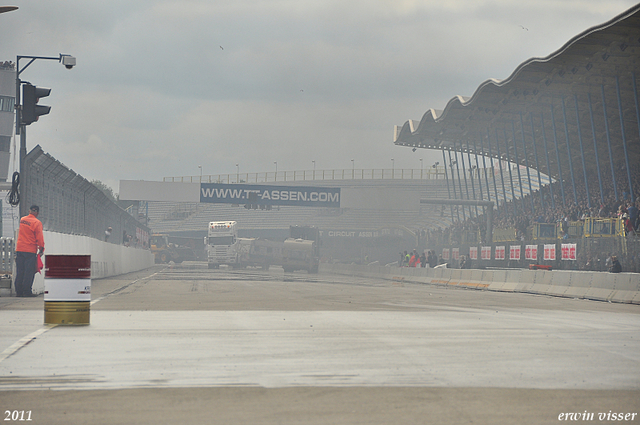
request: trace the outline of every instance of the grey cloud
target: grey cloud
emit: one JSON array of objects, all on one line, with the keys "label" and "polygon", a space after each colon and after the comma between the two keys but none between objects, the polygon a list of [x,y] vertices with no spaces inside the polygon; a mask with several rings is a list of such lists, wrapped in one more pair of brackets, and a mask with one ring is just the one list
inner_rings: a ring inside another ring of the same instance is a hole
[{"label": "grey cloud", "polygon": [[[393,125],[420,118],[428,108],[443,108],[455,94],[470,96],[486,78],[506,78],[521,62],[535,55],[546,56],[580,31],[613,17],[636,2],[630,0],[565,2],[549,1],[336,1],[121,1],[97,2],[52,0],[44,2],[21,2],[19,11],[0,15],[1,60],[15,60],[15,54],[55,55],[68,52],[78,58],[78,67],[68,72],[58,65],[34,64],[24,76],[53,90],[46,103],[53,106],[51,114],[29,128],[30,147],[36,143],[90,180],[159,179],[168,175],[196,175],[199,164],[205,163],[204,173],[235,172],[235,164],[240,162],[242,171],[270,171],[277,159],[280,170],[310,168],[313,159],[319,168],[350,168],[354,158],[357,168],[390,168],[392,157],[397,168],[419,167],[419,158],[436,162],[440,152],[416,152],[392,146]],[[528,34],[517,26],[521,23],[529,28]]]}]

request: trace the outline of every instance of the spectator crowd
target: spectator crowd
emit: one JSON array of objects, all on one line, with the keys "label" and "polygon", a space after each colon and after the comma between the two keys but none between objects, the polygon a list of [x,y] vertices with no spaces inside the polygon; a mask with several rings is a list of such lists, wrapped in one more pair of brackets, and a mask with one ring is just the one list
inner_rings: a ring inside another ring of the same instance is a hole
[{"label": "spectator crowd", "polygon": [[[570,180],[565,180],[562,185],[557,181],[519,199],[500,204],[494,211],[492,224],[495,234],[501,230],[508,230],[515,233],[515,240],[525,241],[530,227],[536,223],[554,224],[557,228],[559,237],[569,238],[569,223],[583,222],[589,218],[613,218],[622,220],[624,233],[627,238],[633,238],[640,235],[640,168],[637,164],[630,169],[632,191],[629,187],[629,179],[625,165],[615,170],[616,178],[616,187],[611,178],[602,180],[602,195],[597,174],[592,174],[588,180],[589,194],[583,179],[576,180],[575,191]],[[428,247],[436,244],[485,243],[486,219],[482,213],[475,215],[476,207],[464,207],[466,219],[458,219],[462,214],[462,206],[453,207],[454,219],[451,225],[442,229],[423,230]],[[612,253],[602,253],[601,258],[594,256],[581,259],[579,268],[586,270],[609,270]],[[640,271],[640,252],[629,252],[625,259],[627,263],[626,269]],[[473,236],[481,239],[472,240]]]},{"label": "spectator crowd", "polygon": [[[492,225],[494,229],[514,229],[519,239],[523,238],[528,228],[535,223],[557,223],[563,232],[567,232],[565,223],[583,221],[588,218],[618,218],[624,220],[625,234],[636,235],[640,227],[640,201],[636,192],[634,201],[631,197],[626,169],[619,169],[618,173],[617,186],[615,191],[612,181],[603,182],[603,192],[601,198],[597,177],[589,182],[591,206],[589,202],[586,186],[576,184],[576,199],[570,182],[564,182],[564,203],[561,184],[557,181],[535,192],[513,202],[502,203],[494,213]],[[483,215],[471,216],[475,207],[465,207],[467,218],[462,220],[455,219],[452,225],[446,228],[426,231],[427,239],[448,240],[453,236],[452,242],[460,242],[459,236],[464,232],[478,232],[483,238],[486,228],[486,221]],[[635,191],[640,191],[640,167],[631,170],[632,184]],[[454,208],[454,216],[459,216],[461,207]],[[614,196],[617,190],[618,197]]]}]

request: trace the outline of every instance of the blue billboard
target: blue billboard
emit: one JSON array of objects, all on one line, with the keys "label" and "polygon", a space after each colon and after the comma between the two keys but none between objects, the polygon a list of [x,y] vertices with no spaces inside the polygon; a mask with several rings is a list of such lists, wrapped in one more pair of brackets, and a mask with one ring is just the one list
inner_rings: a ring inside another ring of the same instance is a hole
[{"label": "blue billboard", "polygon": [[264,205],[299,206],[340,208],[340,188],[293,186],[280,186],[236,184],[200,183],[200,202],[207,203],[247,204]]}]

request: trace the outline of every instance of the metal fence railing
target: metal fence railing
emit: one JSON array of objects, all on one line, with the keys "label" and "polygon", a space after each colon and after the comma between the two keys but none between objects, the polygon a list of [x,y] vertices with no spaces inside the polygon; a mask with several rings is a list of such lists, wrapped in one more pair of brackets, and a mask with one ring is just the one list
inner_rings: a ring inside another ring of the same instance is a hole
[{"label": "metal fence railing", "polygon": [[3,275],[12,273],[13,262],[14,254],[14,242],[13,238],[7,237],[2,237],[0,240],[0,274]]},{"label": "metal fence railing", "polygon": [[381,179],[388,180],[392,179],[403,180],[418,180],[445,179],[445,171],[443,166],[438,168],[412,169],[347,169],[313,170],[280,171],[252,173],[236,173],[196,176],[164,177],[163,182],[204,183],[223,183],[227,184],[244,183],[280,183],[299,181],[354,180],[377,180]]},{"label": "metal fence railing", "polygon": [[[246,183],[270,183],[302,181],[359,180],[444,180],[448,179],[454,181],[468,179],[470,184],[475,180],[477,184],[483,185],[487,180],[492,180],[496,172],[494,168],[453,169],[440,166],[432,166],[427,168],[415,169],[357,169],[353,168],[345,169],[311,170],[277,171],[270,172],[242,173],[238,172],[234,173],[193,176],[163,177],[163,182],[200,183],[223,183],[227,184]],[[539,190],[539,183],[537,179],[531,179],[532,190]],[[540,178],[543,185],[549,184],[549,176],[545,176]],[[516,192],[507,195],[508,199],[516,197]],[[526,188],[525,192],[528,193],[529,180],[526,178]]]},{"label": "metal fence railing", "polygon": [[44,230],[68,234],[74,234],[92,237],[101,240],[105,240],[105,230],[110,226],[113,230],[107,242],[122,244],[129,244],[143,247],[148,246],[149,236],[149,228],[142,224],[112,201],[99,189],[83,177],[70,169],[42,150],[40,146],[36,146],[25,158],[27,172],[20,176],[26,183],[25,193],[21,195],[21,202],[25,202],[28,206],[35,204],[40,207],[40,213],[38,218],[42,221]]}]

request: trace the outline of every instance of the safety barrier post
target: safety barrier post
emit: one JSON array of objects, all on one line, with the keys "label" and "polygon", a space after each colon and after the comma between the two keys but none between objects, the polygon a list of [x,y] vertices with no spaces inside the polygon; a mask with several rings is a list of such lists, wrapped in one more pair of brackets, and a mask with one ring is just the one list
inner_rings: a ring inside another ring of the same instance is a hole
[{"label": "safety barrier post", "polygon": [[91,255],[46,255],[45,261],[44,324],[79,325],[88,325],[90,320],[91,282]]}]

